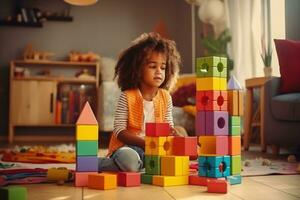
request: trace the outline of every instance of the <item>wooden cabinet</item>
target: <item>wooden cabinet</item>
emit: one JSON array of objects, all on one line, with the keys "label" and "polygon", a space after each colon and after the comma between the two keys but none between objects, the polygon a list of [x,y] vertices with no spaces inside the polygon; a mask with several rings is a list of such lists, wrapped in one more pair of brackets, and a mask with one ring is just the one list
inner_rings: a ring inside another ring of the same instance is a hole
[{"label": "wooden cabinet", "polygon": [[[50,128],[68,127],[73,128],[81,108],[86,101],[89,101],[96,115],[97,107],[97,90],[99,83],[99,63],[89,63],[54,61],[55,62],[45,61],[41,62],[31,61],[12,61],[10,68],[10,95],[9,138],[9,142],[13,142],[18,136],[15,137],[15,131],[16,127],[35,128]],[[19,137],[18,141],[31,141],[30,136],[26,137]],[[35,140],[43,140],[43,134],[33,136]],[[73,140],[75,135],[71,135],[67,140]],[[50,136],[47,140],[51,139],[60,140]]]}]

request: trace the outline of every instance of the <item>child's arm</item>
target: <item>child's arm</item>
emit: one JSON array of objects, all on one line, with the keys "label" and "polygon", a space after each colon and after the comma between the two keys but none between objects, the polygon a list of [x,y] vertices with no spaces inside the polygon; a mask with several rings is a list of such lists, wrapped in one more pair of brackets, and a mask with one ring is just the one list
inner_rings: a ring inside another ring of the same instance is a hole
[{"label": "child's arm", "polygon": [[125,130],[121,131],[118,135],[118,139],[124,143],[128,145],[138,146],[139,147],[143,149],[145,148],[145,140],[142,138],[136,135],[132,134],[127,130]]}]

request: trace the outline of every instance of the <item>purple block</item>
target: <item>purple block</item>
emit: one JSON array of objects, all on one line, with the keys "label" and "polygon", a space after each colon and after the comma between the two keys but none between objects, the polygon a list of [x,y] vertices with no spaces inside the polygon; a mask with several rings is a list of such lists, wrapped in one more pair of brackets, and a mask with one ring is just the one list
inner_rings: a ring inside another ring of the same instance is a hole
[{"label": "purple block", "polygon": [[205,111],[198,111],[196,115],[196,122],[195,127],[196,125],[196,133],[194,133],[198,136],[204,136],[205,134],[205,124],[206,126],[205,119]]},{"label": "purple block", "polygon": [[98,160],[97,156],[77,156],[76,165],[76,171],[81,172],[97,172],[98,170]]},{"label": "purple block", "polygon": [[198,111],[196,117],[196,135],[199,136],[205,136],[205,135],[209,136],[216,135],[214,136],[223,135],[228,135],[228,112],[226,111]]}]

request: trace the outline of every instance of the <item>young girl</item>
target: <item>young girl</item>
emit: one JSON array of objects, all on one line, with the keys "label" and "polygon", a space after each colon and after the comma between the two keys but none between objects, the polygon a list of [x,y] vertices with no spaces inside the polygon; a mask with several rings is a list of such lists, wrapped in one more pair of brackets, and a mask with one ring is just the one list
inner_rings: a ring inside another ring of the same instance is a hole
[{"label": "young girl", "polygon": [[158,33],[144,33],[134,41],[132,46],[125,50],[120,56],[115,69],[115,79],[117,77],[118,85],[122,91],[118,102],[115,115],[114,128],[110,142],[108,152],[108,158],[99,158],[99,171],[140,171],[143,167],[145,142],[144,138],[145,134],[145,123],[150,122],[168,122],[172,128],[172,132],[176,132],[173,128],[172,107],[172,99],[168,91],[175,83],[179,71],[179,67],[181,60],[174,41],[169,40],[162,38]]}]

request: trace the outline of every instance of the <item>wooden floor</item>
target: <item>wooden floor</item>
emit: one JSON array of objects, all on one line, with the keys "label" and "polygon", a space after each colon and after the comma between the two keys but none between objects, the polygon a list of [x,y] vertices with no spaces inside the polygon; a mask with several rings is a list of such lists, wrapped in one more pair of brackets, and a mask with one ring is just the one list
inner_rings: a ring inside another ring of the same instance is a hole
[{"label": "wooden floor", "polygon": [[120,200],[124,199],[133,200],[148,200],[189,199],[197,199],[201,198],[208,199],[229,199],[233,200],[238,199],[270,199],[274,200],[279,199],[287,200],[292,199],[300,199],[300,175],[276,175],[272,176],[246,177],[242,179],[243,183],[239,185],[230,186],[228,194],[212,194],[206,192],[206,187],[198,186],[191,186],[161,187],[149,185],[142,185],[139,187],[133,187],[129,188],[123,187],[119,187],[114,190],[107,190],[105,191],[89,189],[85,187],[73,187],[72,184],[66,184],[62,186],[59,186],[55,184],[40,184],[24,185],[28,190],[28,200],[68,200],[66,199],[79,200],[83,199],[92,200],[106,199],[113,200]]}]

